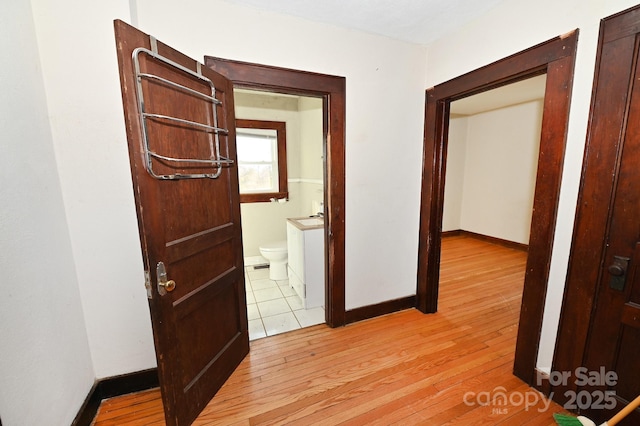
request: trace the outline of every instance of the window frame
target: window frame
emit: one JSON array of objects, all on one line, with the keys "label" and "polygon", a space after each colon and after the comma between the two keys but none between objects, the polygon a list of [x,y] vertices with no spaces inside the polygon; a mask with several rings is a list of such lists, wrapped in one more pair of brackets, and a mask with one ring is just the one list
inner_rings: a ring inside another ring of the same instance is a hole
[{"label": "window frame", "polygon": [[240,203],[270,202],[272,198],[279,199],[288,198],[288,184],[287,173],[286,150],[286,122],[248,119],[240,119],[236,118],[236,133],[239,128],[257,129],[276,130],[276,141],[278,169],[278,192],[250,193],[244,193],[240,192]]}]

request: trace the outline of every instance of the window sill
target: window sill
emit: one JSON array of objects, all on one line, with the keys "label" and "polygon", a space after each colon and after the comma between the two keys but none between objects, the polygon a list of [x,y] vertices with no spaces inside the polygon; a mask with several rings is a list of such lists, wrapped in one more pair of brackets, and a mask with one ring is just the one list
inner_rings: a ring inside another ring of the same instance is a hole
[{"label": "window sill", "polygon": [[288,192],[278,192],[276,193],[260,193],[244,194],[240,194],[240,202],[244,203],[271,202],[272,197],[276,199],[288,198]]}]

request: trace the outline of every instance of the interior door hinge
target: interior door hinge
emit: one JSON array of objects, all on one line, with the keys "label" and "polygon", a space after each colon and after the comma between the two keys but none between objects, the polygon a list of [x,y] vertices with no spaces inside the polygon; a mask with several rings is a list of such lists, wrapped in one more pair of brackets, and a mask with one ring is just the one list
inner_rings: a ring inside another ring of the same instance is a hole
[{"label": "interior door hinge", "polygon": [[148,299],[152,299],[152,288],[151,284],[150,275],[149,271],[144,270],[145,280],[145,288],[147,293],[147,297]]}]

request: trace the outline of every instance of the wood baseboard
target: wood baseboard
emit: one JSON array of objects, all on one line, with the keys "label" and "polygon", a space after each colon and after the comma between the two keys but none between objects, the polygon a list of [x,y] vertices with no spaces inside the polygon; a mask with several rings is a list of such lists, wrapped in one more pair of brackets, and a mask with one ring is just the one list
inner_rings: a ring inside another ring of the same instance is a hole
[{"label": "wood baseboard", "polygon": [[366,306],[349,310],[345,312],[345,323],[348,324],[403,310],[413,308],[415,308],[416,300],[416,296],[409,296],[404,298],[387,301],[373,305]]},{"label": "wood baseboard", "polygon": [[441,232],[441,238],[451,237],[456,236],[460,236],[465,231],[463,231],[459,229],[458,230],[454,230],[446,231]]},{"label": "wood baseboard", "polygon": [[459,229],[461,230],[445,231],[441,233],[442,238],[450,237],[455,236],[465,236],[485,241],[491,243],[500,245],[506,247],[528,252],[528,245],[516,242],[506,240],[481,234],[476,233]]},{"label": "wood baseboard", "polygon": [[102,400],[113,397],[154,388],[159,386],[159,381],[157,372],[157,368],[150,369],[108,378],[97,380],[94,384],[72,424],[72,426],[89,426],[93,421]]}]

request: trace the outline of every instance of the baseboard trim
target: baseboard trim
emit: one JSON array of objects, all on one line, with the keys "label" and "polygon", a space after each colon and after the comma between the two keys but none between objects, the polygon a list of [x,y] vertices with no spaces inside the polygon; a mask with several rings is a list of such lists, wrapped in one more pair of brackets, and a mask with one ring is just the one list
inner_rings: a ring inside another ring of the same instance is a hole
[{"label": "baseboard trim", "polygon": [[376,304],[353,309],[345,312],[345,323],[348,324],[376,317],[411,308],[415,308],[416,304],[416,295],[399,299],[391,300]]},{"label": "baseboard trim", "polygon": [[516,249],[521,251],[528,252],[528,245],[499,238],[476,233],[474,232],[463,230],[454,230],[452,231],[446,231],[441,233],[442,238],[450,237],[455,236],[465,236],[469,237],[510,248]]},{"label": "baseboard trim", "polygon": [[549,374],[535,367],[533,377],[535,377],[535,382],[530,385],[542,393],[547,397],[550,397],[551,393],[551,387],[549,379]]},{"label": "baseboard trim", "polygon": [[157,368],[145,370],[98,380],[95,382],[72,424],[72,426],[90,426],[96,416],[102,400],[113,397],[154,388],[159,386],[159,382]]},{"label": "baseboard trim", "polygon": [[441,234],[441,238],[443,238],[457,236],[461,235],[463,232],[462,230],[458,229],[459,230],[442,231]]}]

